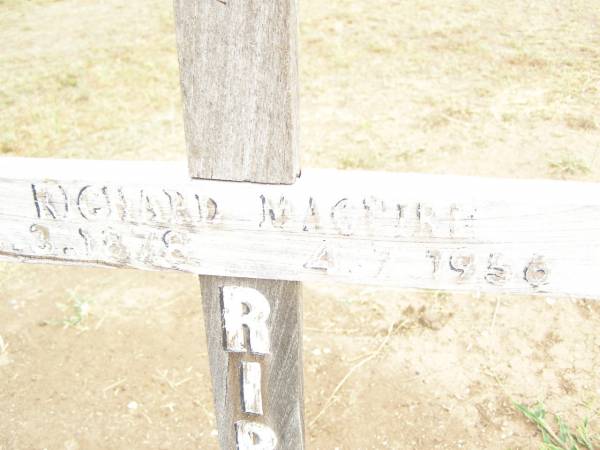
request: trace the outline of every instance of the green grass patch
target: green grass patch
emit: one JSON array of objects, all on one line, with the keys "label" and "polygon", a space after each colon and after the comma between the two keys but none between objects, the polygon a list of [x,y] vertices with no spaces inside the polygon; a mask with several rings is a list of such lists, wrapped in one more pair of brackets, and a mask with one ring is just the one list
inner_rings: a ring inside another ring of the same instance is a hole
[{"label": "green grass patch", "polygon": [[582,159],[572,154],[565,154],[557,159],[549,162],[548,165],[553,174],[562,178],[575,176],[588,175],[591,171],[591,167],[589,163]]},{"label": "green grass patch", "polygon": [[548,414],[543,403],[539,403],[533,407],[529,407],[523,404],[515,403],[516,409],[535,425],[541,434],[542,442],[540,450],[594,450],[600,444],[598,434],[591,431],[590,426],[590,421],[591,417],[586,417],[574,430],[557,414],[553,414],[554,420],[547,419]]},{"label": "green grass patch", "polygon": [[81,330],[87,330],[86,321],[90,315],[90,311],[93,300],[88,299],[79,295],[76,291],[69,291],[69,297],[66,303],[57,303],[56,305],[63,314],[63,318],[50,320],[43,323],[54,326],[61,326],[65,328],[75,328]]}]

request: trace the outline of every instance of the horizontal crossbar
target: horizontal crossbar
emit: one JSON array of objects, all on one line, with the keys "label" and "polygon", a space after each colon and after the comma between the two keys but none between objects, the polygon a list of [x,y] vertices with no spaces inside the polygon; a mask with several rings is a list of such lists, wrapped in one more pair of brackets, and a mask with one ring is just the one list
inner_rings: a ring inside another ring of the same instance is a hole
[{"label": "horizontal crossbar", "polygon": [[379,285],[406,288],[600,297],[600,184],[538,180],[510,180],[450,176],[326,170],[306,170],[295,185],[286,186],[188,179],[185,163],[165,162],[97,161],[0,158],[0,260],[7,261],[182,271],[198,274],[304,281],[330,281]]}]

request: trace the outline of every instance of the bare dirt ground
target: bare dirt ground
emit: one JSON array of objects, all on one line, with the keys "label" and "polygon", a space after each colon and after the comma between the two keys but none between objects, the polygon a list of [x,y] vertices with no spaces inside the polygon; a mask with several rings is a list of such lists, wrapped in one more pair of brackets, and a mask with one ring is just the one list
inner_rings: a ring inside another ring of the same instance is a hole
[{"label": "bare dirt ground", "polygon": [[[300,5],[302,93],[303,165],[476,175],[600,180],[600,6],[596,0],[519,2],[515,1],[455,1],[301,0]],[[473,296],[383,290],[365,287],[305,285],[305,362],[307,442],[310,449],[539,449],[541,434],[515,409],[513,401],[530,405],[540,400],[574,428],[589,416],[591,432],[599,432],[600,370],[600,303],[587,299]],[[0,265],[0,449],[217,449],[217,443],[198,286],[194,276],[52,267]],[[171,5],[169,1],[0,0],[0,155],[145,159],[184,159],[184,152]]]}]

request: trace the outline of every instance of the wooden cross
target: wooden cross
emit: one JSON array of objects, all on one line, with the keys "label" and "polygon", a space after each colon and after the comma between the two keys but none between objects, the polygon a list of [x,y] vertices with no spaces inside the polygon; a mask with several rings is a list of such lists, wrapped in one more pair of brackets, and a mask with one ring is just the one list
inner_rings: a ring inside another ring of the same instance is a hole
[{"label": "wooden cross", "polygon": [[588,183],[489,179],[406,174],[307,170],[300,177],[298,151],[297,11],[295,1],[175,0],[175,6],[189,167],[179,163],[11,159],[0,159],[0,259],[5,261],[182,271],[200,275],[220,443],[223,449],[304,449],[301,311],[301,281],[351,282],[409,288],[600,297],[600,230],[600,185]]}]

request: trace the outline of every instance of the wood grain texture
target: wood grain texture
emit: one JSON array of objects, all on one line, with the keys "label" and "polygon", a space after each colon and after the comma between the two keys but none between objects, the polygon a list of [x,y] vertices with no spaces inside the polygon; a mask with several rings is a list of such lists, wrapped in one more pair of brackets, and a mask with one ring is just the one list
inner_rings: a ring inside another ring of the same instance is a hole
[{"label": "wood grain texture", "polygon": [[[292,184],[299,175],[297,34],[296,0],[258,1],[174,0],[189,170],[193,178],[278,184]],[[251,424],[263,424],[278,440],[277,449],[304,449],[304,439],[301,349],[301,303],[299,283],[286,281],[212,277],[206,276],[201,279],[219,436],[222,449],[271,449],[270,445],[255,445],[251,433],[245,433],[247,440],[239,433],[241,419]],[[219,299],[224,282],[236,287],[251,286],[260,290],[270,302],[272,315],[269,330],[272,339],[271,353],[260,358],[255,354],[226,352],[223,343],[223,327],[224,307]],[[262,414],[249,414],[244,411],[240,395],[244,377],[240,372],[242,363],[250,357],[263,368],[255,373],[264,375],[263,405],[253,405],[251,409],[262,410]],[[219,208],[213,198],[200,202],[206,206],[212,199],[215,219]],[[180,198],[183,211],[186,196],[178,193],[171,196]],[[186,243],[185,247],[194,247],[193,243]]]},{"label": "wood grain texture", "polygon": [[[236,449],[235,430],[235,421],[246,420],[265,424],[275,431],[279,442],[277,449],[304,449],[304,423],[302,368],[302,319],[301,286],[298,282],[204,276],[200,277],[211,371],[220,444],[222,449]],[[270,304],[269,332],[271,340],[271,353],[265,356],[248,353],[236,353],[224,351],[223,323],[220,288],[229,285],[256,289],[263,294]],[[247,414],[242,409],[240,371],[242,361],[259,361],[262,367],[262,403],[263,415]]]},{"label": "wood grain texture", "polygon": [[266,2],[258,0],[201,0],[175,0],[177,39],[184,110],[184,118],[190,174],[196,178],[292,184],[299,173],[297,32],[296,0],[275,0]]},{"label": "wood grain texture", "polygon": [[[449,176],[325,170],[305,170],[297,183],[285,186],[185,179],[186,164],[157,162],[73,161],[1,158],[0,163],[0,253],[5,261],[77,264],[157,270],[175,270],[201,274],[306,281],[345,282],[409,288],[600,297],[600,184],[541,180],[515,180]],[[35,201],[31,185],[36,186],[40,198]]]}]

